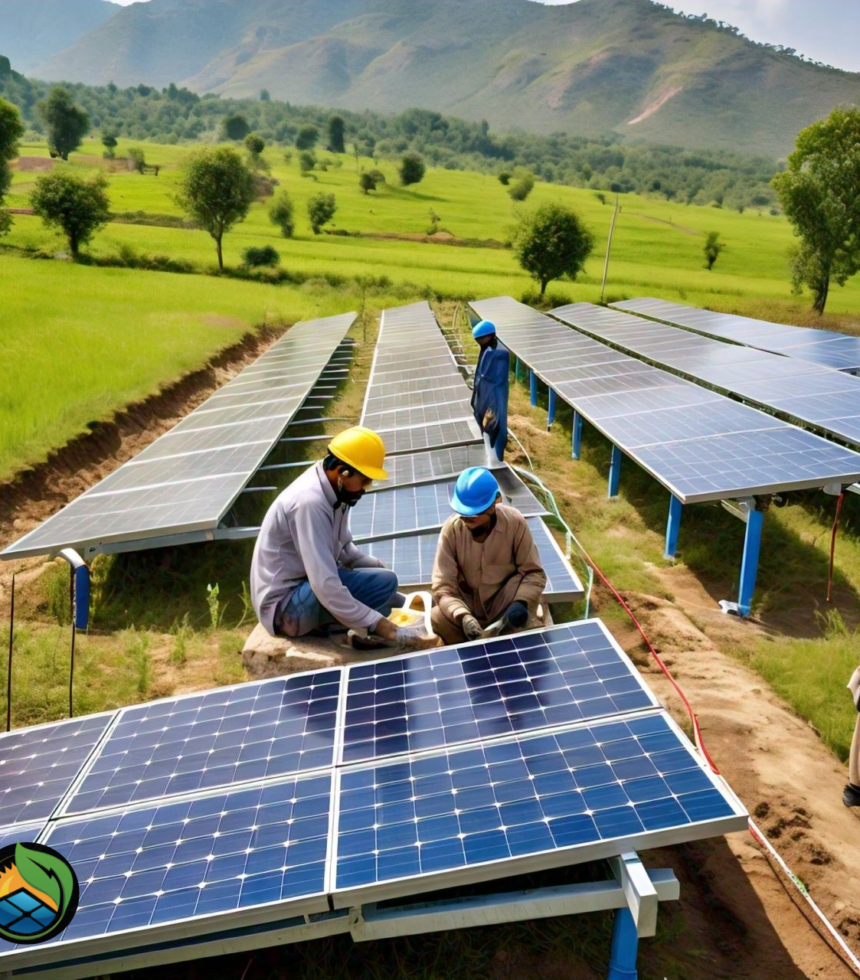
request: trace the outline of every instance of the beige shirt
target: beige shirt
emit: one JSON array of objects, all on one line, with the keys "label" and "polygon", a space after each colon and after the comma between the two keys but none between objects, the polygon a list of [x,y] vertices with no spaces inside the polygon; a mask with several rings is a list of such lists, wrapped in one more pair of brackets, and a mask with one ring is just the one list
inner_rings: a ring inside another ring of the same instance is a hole
[{"label": "beige shirt", "polygon": [[518,600],[528,604],[530,612],[534,613],[547,582],[530,528],[522,515],[514,508],[499,504],[496,508],[497,523],[484,542],[476,542],[458,514],[450,517],[441,530],[432,577],[432,594],[442,613],[449,619],[458,622],[467,612],[486,622],[502,614],[505,610],[495,608],[497,598],[504,592],[506,604]]}]

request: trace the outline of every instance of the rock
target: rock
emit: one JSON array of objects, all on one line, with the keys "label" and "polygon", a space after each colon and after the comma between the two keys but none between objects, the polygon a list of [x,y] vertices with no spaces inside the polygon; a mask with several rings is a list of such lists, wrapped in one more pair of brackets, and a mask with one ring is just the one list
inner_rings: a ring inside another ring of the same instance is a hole
[{"label": "rock", "polygon": [[361,654],[343,645],[340,637],[329,639],[316,637],[288,638],[272,638],[259,623],[246,642],[242,652],[243,663],[246,673],[251,680],[259,680],[301,672],[321,669],[369,659],[380,659],[381,654],[377,651],[371,655]]}]

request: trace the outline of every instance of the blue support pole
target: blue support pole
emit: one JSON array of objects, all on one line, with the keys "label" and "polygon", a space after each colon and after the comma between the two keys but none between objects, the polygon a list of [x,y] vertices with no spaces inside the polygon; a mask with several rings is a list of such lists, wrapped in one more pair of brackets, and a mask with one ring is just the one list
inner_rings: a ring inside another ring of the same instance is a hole
[{"label": "blue support pole", "polygon": [[612,939],[608,980],[637,980],[638,972],[636,967],[638,948],[638,936],[634,920],[629,910],[625,908],[615,911],[614,925]]},{"label": "blue support pole", "polygon": [[683,506],[680,500],[670,493],[669,511],[666,534],[665,558],[675,558],[677,551],[677,546]]},{"label": "blue support pole", "polygon": [[753,595],[756,581],[760,550],[763,521],[763,513],[757,510],[750,510],[747,519],[738,600],[738,611],[740,615],[746,617],[750,615]]},{"label": "blue support pole", "polygon": [[574,412],[573,417],[572,440],[572,459],[579,460],[581,453],[581,448],[583,424],[582,416],[578,412]]},{"label": "blue support pole", "polygon": [[521,379],[521,362],[518,356],[515,360],[515,378],[518,383]]},{"label": "blue support pole", "polygon": [[536,407],[538,403],[538,381],[534,370],[530,370],[530,390],[531,406]]},{"label": "blue support pole", "polygon": [[555,420],[557,404],[557,398],[555,390],[549,387],[548,396],[548,410],[547,429],[551,428]]},{"label": "blue support pole", "polygon": [[612,450],[609,479],[609,485],[608,494],[609,498],[613,498],[617,496],[619,491],[621,468],[622,458],[622,454],[619,448],[613,445]]}]

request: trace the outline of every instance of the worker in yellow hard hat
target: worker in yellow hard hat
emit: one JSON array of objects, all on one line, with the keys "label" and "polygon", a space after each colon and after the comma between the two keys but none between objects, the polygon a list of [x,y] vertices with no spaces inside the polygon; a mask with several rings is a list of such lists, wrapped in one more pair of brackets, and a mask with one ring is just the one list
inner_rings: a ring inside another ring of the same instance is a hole
[{"label": "worker in yellow hard hat", "polygon": [[364,630],[385,640],[398,642],[400,630],[387,618],[393,605],[401,605],[396,574],[376,559],[361,552],[354,543],[349,526],[349,512],[375,480],[386,480],[384,443],[378,434],[364,427],[352,427],[333,438],[324,459],[316,463],[279,495],[264,519],[254,553],[251,571],[251,597],[262,626],[273,636],[327,635],[336,622],[354,630]]}]

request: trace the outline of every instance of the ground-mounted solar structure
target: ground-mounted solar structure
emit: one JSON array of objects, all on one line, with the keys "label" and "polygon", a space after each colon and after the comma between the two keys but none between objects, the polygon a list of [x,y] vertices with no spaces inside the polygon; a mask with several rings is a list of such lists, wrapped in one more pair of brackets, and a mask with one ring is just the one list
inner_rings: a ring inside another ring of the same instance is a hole
[{"label": "ground-mounted solar structure", "polygon": [[[745,827],[747,813],[723,780],[709,770],[599,620],[587,620],[521,634],[167,699],[89,718],[0,735],[0,771],[14,764],[24,793],[39,775],[38,745],[53,759],[64,726],[73,761],[51,792],[50,809],[35,824],[19,809],[0,811],[0,841],[25,840],[52,846],[70,861],[80,881],[79,910],[63,933],[39,947],[0,943],[0,972],[5,977],[86,977],[340,933],[362,940],[577,912],[618,909],[615,956],[635,964],[636,937],[654,934],[658,901],[679,897],[672,872],[644,870],[634,850],[721,835]],[[523,897],[505,890],[505,880],[524,873],[594,861],[609,858],[613,879],[533,891]],[[436,898],[432,892],[491,881],[500,892],[460,899]],[[408,904],[378,907],[402,898]]]},{"label": "ground-mounted solar structure", "polygon": [[130,551],[238,536],[229,512],[303,406],[330,386],[322,380],[338,378],[350,361],[351,343],[346,336],[356,316],[352,313],[296,324],[271,348],[146,449],[0,554],[5,559],[57,553],[74,548],[87,558],[104,551]]},{"label": "ground-mounted solar structure", "polygon": [[[539,381],[548,386],[550,424],[556,414],[556,400],[559,396],[573,408],[572,457],[579,458],[584,419],[613,443],[608,495],[618,494],[622,458],[626,454],[670,492],[666,542],[666,556],[675,556],[683,504],[720,500],[747,524],[737,603],[723,603],[724,609],[749,615],[759,555],[763,515],[756,505],[755,496],[799,489],[843,487],[854,483],[860,454],[749,406],[742,405],[720,393],[706,389],[568,327],[508,297],[471,303],[477,317],[494,321],[501,340],[529,370],[533,405],[537,403]],[[687,343],[693,352],[701,339],[690,335]]]},{"label": "ground-mounted solar structure", "polygon": [[854,374],[860,372],[860,338],[829,330],[780,324],[758,319],[700,309],[660,299],[644,297],[612,303],[615,308],[639,314],[687,328],[701,334],[739,345],[781,355],[820,366]]},{"label": "ground-mounted solar structure", "polygon": [[[402,587],[429,588],[439,530],[451,514],[450,499],[456,477],[467,467],[488,465],[488,456],[472,412],[469,387],[428,303],[384,311],[364,403],[361,423],[378,430],[386,442],[388,479],[375,485],[374,491],[358,504],[351,515],[351,530],[359,545],[397,571]],[[548,515],[544,506],[510,467],[489,456],[505,502],[529,517],[544,566],[553,572],[544,595],[548,602],[570,602],[585,594],[581,584],[547,528],[537,518]],[[429,364],[429,374],[412,374],[409,363]],[[390,368],[406,364],[408,377]]]}]

